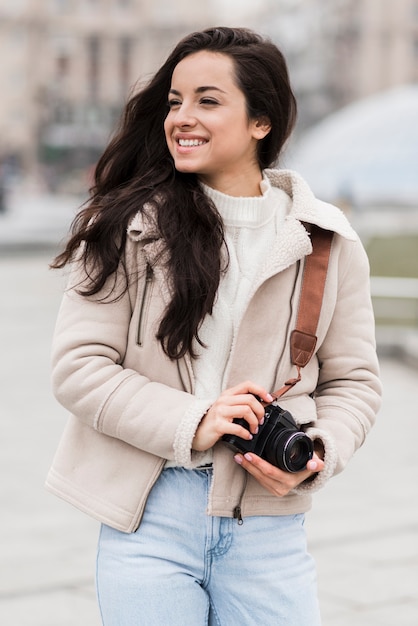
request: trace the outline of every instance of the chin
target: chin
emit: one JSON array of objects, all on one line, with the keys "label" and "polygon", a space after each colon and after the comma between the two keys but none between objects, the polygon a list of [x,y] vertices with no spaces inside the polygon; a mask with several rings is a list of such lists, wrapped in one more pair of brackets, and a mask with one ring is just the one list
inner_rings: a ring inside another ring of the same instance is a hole
[{"label": "chin", "polygon": [[182,163],[178,163],[174,163],[176,171],[183,173],[196,174],[198,173],[195,167],[193,167],[190,163],[190,165]]}]

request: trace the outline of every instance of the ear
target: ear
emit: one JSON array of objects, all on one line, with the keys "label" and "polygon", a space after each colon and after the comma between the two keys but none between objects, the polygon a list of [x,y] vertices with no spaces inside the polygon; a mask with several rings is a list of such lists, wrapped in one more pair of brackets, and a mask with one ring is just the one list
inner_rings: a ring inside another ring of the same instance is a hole
[{"label": "ear", "polygon": [[271,124],[270,119],[266,116],[264,116],[259,118],[254,121],[253,130],[253,136],[258,140],[263,139],[270,132],[271,128]]}]

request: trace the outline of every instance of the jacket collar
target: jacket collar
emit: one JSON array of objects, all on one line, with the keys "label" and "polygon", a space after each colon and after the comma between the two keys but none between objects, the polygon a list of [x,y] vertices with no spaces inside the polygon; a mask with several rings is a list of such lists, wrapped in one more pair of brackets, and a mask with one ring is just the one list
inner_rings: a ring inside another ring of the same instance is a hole
[{"label": "jacket collar", "polygon": [[265,173],[272,185],[282,189],[289,197],[291,201],[291,207],[286,220],[296,220],[310,224],[314,224],[326,230],[331,230],[336,233],[349,240],[357,240],[357,235],[349,223],[346,217],[341,210],[330,204],[317,199],[304,179],[297,173],[291,170],[266,169]]},{"label": "jacket collar", "polygon": [[[357,236],[342,211],[331,204],[318,200],[302,177],[297,173],[291,170],[266,169],[265,174],[273,186],[283,190],[289,198],[289,207],[284,223],[277,225],[277,237],[276,244],[266,257],[266,263],[261,274],[266,276],[278,271],[285,269],[313,251],[308,233],[303,224],[313,224],[336,233],[349,240],[356,240]],[[143,243],[146,257],[153,266],[157,260],[165,257],[166,251],[158,229],[156,211],[153,205],[145,205],[143,210],[138,212],[132,219],[127,228],[127,233],[130,240]]]},{"label": "jacket collar", "polygon": [[127,229],[128,238],[135,242],[159,239],[160,237],[157,221],[156,209],[150,204],[146,204],[143,208],[135,214],[129,223]]},{"label": "jacket collar", "polygon": [[157,263],[162,266],[167,258],[168,253],[158,227],[156,209],[154,205],[146,204],[143,208],[135,214],[128,225],[127,230],[128,239],[134,242],[142,242],[144,253],[147,260],[154,268]]}]

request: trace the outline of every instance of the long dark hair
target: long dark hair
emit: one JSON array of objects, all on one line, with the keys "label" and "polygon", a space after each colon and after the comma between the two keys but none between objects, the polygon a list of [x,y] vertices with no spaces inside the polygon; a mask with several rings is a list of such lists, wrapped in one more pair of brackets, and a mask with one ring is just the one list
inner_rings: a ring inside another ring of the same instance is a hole
[{"label": "long dark hair", "polygon": [[187,55],[203,50],[228,54],[234,62],[237,85],[245,95],[249,119],[269,118],[271,130],[257,145],[257,158],[261,169],[275,165],[282,148],[293,129],[296,118],[296,102],[290,85],[285,58],[274,44],[248,29],[220,27],[193,33],[180,41],[148,85],[130,99],[126,107],[118,130],[101,157],[95,171],[95,182],[88,202],[73,221],[70,238],[63,252],[57,256],[51,266],[55,268],[63,267],[80,253],[89,279],[78,291],[87,297],[97,294],[122,261],[128,222],[147,203],[155,204],[157,210],[159,230],[169,253],[168,267],[173,296],[160,323],[157,335],[166,354],[174,360],[188,352],[194,357],[193,340],[199,341],[198,330],[203,319],[212,309],[221,274],[221,250],[224,239],[222,220],[213,204],[204,194],[195,175],[177,172],[166,143],[163,125],[168,111],[167,100],[174,68]]}]

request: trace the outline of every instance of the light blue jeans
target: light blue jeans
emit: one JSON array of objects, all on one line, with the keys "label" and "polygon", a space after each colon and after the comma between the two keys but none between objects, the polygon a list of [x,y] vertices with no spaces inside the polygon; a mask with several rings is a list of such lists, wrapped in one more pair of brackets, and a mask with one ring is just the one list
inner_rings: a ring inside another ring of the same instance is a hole
[{"label": "light blue jeans", "polygon": [[303,515],[246,517],[242,526],[232,518],[208,516],[205,512],[212,475],[211,470],[186,470],[182,468],[171,468],[163,471],[149,497],[143,519],[137,532],[128,535],[104,525],[101,529],[97,557],[97,593],[104,626],[320,626],[315,567],[307,552]]}]

